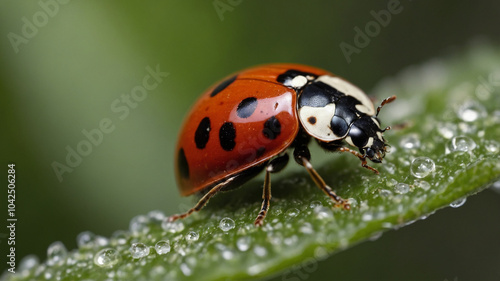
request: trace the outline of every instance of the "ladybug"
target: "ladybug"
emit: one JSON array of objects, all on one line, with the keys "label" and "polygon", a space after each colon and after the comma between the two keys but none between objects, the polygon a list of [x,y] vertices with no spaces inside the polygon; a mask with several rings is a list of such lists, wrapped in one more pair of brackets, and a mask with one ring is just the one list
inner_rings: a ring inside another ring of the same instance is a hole
[{"label": "ladybug", "polygon": [[[271,185],[270,174],[281,171],[289,161],[288,151],[292,149],[295,161],[306,169],[317,186],[333,200],[336,206],[351,209],[348,201],[335,194],[315,170],[310,162],[311,156],[307,145],[313,138],[323,148],[328,151],[348,152],[360,158],[362,166],[378,174],[378,171],[367,164],[367,159],[379,164],[385,156],[387,144],[382,134],[391,127],[382,129],[377,116],[384,105],[395,100],[395,96],[385,99],[376,110],[369,97],[355,85],[327,71],[313,67],[295,64],[270,64],[247,69],[231,75],[207,90],[198,100],[187,117],[181,130],[177,144],[175,160],[175,173],[181,195],[186,196],[200,192],[203,196],[194,207],[185,213],[171,216],[170,221],[186,217],[202,208],[218,192],[232,189],[239,186],[264,170],[263,199],[262,206],[254,224],[261,227],[269,207],[271,196]],[[346,144],[360,151],[351,150]]]}]

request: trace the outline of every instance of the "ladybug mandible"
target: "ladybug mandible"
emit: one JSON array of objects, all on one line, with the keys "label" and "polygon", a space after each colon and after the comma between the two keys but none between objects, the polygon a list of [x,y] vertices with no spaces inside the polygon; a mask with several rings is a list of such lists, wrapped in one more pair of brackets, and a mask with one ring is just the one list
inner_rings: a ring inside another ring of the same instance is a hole
[{"label": "ladybug mandible", "polygon": [[[335,194],[311,165],[308,144],[313,137],[321,147],[328,151],[350,152],[361,160],[362,166],[378,173],[376,169],[368,166],[366,158],[376,163],[380,163],[385,155],[387,145],[382,133],[390,128],[381,129],[377,116],[384,105],[395,100],[395,96],[385,99],[377,109],[362,90],[345,80],[324,70],[308,66],[293,64],[270,64],[247,69],[230,76],[206,91],[195,104],[182,127],[176,148],[175,165],[176,177],[181,194],[185,196],[195,193],[205,194],[194,207],[185,213],[171,216],[170,221],[185,217],[201,209],[217,192],[228,190],[239,186],[264,170],[265,174],[262,206],[254,225],[261,226],[269,208],[271,196],[271,185],[270,174],[283,170],[289,159],[287,151],[292,148],[295,161],[306,169],[317,186],[335,202],[335,206],[341,206],[346,209],[351,209],[348,201]],[[358,148],[358,152],[347,147],[344,143]]]}]

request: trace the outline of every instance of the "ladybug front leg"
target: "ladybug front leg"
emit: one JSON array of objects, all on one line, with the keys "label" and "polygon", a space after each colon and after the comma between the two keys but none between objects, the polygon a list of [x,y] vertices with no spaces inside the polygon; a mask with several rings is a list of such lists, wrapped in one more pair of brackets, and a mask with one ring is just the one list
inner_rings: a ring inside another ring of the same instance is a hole
[{"label": "ladybug front leg", "polygon": [[262,197],[263,201],[261,206],[261,210],[258,215],[254,223],[257,226],[262,226],[264,220],[269,209],[270,202],[271,198],[271,186],[270,173],[275,173],[281,171],[285,167],[288,162],[289,158],[288,154],[284,154],[270,161],[265,170],[265,177],[263,189],[263,193]]},{"label": "ladybug front leg", "polygon": [[362,163],[362,167],[366,168],[370,170],[371,170],[377,174],[379,174],[378,170],[368,165],[366,160],[366,156],[361,154],[358,152],[350,149],[346,147],[340,147],[338,151],[343,152],[349,152],[354,155],[358,157],[361,161]]},{"label": "ladybug front leg", "polygon": [[299,145],[301,146],[296,147],[294,151],[294,156],[297,163],[305,167],[311,177],[317,186],[328,196],[335,202],[335,206],[340,206],[347,210],[350,210],[350,205],[347,200],[344,199],[337,195],[325,182],[313,167],[311,163],[309,162],[310,158],[310,153],[308,148],[304,145]]},{"label": "ladybug front leg", "polygon": [[172,222],[173,221],[180,219],[182,219],[190,215],[194,212],[200,211],[214,195],[218,193],[222,188],[226,186],[230,183],[235,179],[235,177],[231,177],[226,180],[225,181],[218,184],[213,187],[199,200],[195,206],[186,212],[185,213],[173,215],[168,218],[168,221]]}]

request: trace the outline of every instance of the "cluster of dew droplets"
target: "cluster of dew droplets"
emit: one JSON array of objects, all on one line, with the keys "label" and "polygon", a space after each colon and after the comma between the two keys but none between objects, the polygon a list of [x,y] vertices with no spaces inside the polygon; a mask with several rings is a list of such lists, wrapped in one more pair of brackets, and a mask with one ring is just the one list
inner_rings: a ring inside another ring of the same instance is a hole
[{"label": "cluster of dew droplets", "polygon": [[[403,196],[418,188],[426,191],[430,189],[431,185],[423,179],[432,174],[436,169],[436,165],[433,159],[423,156],[415,157],[411,156],[410,160],[406,158],[397,158],[398,164],[390,163],[384,163],[384,165],[393,165],[385,170],[389,172],[388,178],[385,181],[385,185],[390,189],[378,189],[379,197],[396,200],[396,202],[400,202]],[[421,136],[416,133],[408,133],[399,140],[399,147],[409,155],[417,155],[423,153],[429,146],[428,142],[423,142]],[[396,167],[402,168],[405,167],[409,167],[411,176],[417,179],[415,182],[407,182],[408,176],[400,173],[399,175],[403,177],[406,180],[400,182],[394,178],[391,178],[391,175],[398,175]]]},{"label": "cluster of dew droplets", "polygon": [[[377,190],[377,194],[386,200],[391,199],[401,200],[407,194],[416,190],[420,194],[435,194],[442,192],[441,187],[447,185],[442,183],[447,181],[451,183],[459,172],[457,168],[461,171],[465,171],[467,167],[483,157],[480,153],[485,151],[486,155],[495,156],[500,153],[500,141],[485,138],[489,135],[484,124],[500,124],[500,111],[498,110],[489,115],[485,106],[479,100],[469,99],[460,103],[456,101],[467,95],[473,97],[473,92],[468,88],[458,88],[450,92],[450,107],[455,110],[445,110],[442,119],[431,115],[421,121],[429,124],[421,124],[422,133],[409,132],[401,138],[398,144],[398,148],[404,151],[409,157],[387,157],[385,165],[390,165],[382,169],[388,177],[378,183],[386,184],[386,188],[382,187]],[[443,157],[430,156],[429,151],[436,151],[441,141],[445,143]],[[467,199],[463,198],[449,204],[453,207],[458,207],[463,205]],[[409,167],[410,177],[401,172],[405,167]],[[455,169],[449,169],[449,165],[456,165]],[[481,142],[476,142],[474,138],[479,138]],[[460,94],[451,94],[460,91]]]}]

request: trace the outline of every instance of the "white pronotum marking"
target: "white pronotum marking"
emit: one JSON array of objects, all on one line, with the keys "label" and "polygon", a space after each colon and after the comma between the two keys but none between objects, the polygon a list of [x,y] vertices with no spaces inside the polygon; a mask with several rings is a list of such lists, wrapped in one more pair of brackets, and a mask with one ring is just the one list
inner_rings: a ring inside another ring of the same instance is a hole
[{"label": "white pronotum marking", "polygon": [[[298,112],[300,121],[305,130],[312,136],[323,141],[332,141],[340,139],[344,137],[335,135],[331,129],[331,121],[335,113],[335,104],[331,103],[323,107],[316,107],[304,106],[299,108]],[[312,124],[307,120],[311,117],[315,117],[316,123]]]},{"label": "white pronotum marking", "polygon": [[376,112],[373,104],[366,94],[360,89],[347,81],[342,79],[338,77],[334,77],[329,75],[324,75],[317,78],[316,81],[320,81],[338,90],[346,95],[351,96],[355,98],[361,102],[361,104],[355,106],[359,111],[364,113],[370,116],[374,116]]},{"label": "white pronotum marking", "polygon": [[307,84],[308,80],[306,77],[300,75],[295,77],[294,77],[292,81],[291,82],[291,87],[296,88],[301,88],[305,86]]}]

